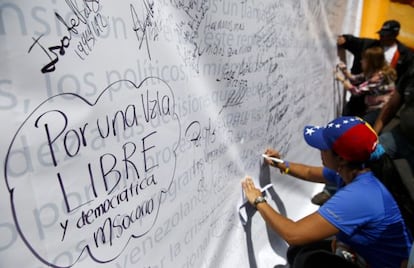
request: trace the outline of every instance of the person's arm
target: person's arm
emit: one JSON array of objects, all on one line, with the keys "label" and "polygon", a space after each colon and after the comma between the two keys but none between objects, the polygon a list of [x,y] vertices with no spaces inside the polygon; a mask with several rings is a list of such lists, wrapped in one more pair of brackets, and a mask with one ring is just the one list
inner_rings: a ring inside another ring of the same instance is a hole
[{"label": "person's arm", "polygon": [[354,75],[350,73],[347,69],[345,64],[341,63],[339,63],[336,68],[340,70],[335,72],[335,79],[340,82],[341,82],[344,88],[344,89],[350,91],[353,95],[358,95],[362,92],[359,92],[357,84],[358,85],[359,85],[365,81],[365,77],[363,73],[355,75]]},{"label": "person's arm", "polygon": [[375,45],[378,44],[378,40],[367,38],[362,38],[356,37],[352,35],[347,34],[343,34],[337,37],[337,45],[347,50],[353,54],[353,55],[357,55],[359,56],[363,51],[363,50],[367,48]]},{"label": "person's arm", "polygon": [[363,39],[354,36],[352,35],[344,34],[337,37],[337,44],[338,46],[347,50],[353,54],[361,53],[362,52],[364,43],[363,44]]},{"label": "person's arm", "polygon": [[354,78],[354,76],[346,69],[342,71],[345,77],[346,78],[350,80],[353,80]]},{"label": "person's arm", "polygon": [[[301,245],[322,240],[336,234],[340,231],[325,219],[317,212],[311,214],[295,222],[276,212],[271,206],[265,202],[263,203],[259,203],[256,207],[268,225],[276,232],[290,245]],[[256,189],[251,178],[247,177],[242,184],[244,191],[249,202],[253,205],[257,197],[261,196],[260,190]]]},{"label": "person's arm", "polygon": [[[323,175],[323,167],[319,167],[306,165],[298,163],[289,162],[289,169],[285,163],[281,164],[274,164],[271,160],[265,159],[266,163],[279,169],[283,173],[288,170],[287,174],[300,179],[307,181],[319,183],[327,183],[327,181]],[[280,155],[278,151],[271,149],[267,149],[265,152],[266,155],[273,157],[280,158]]]},{"label": "person's arm", "polygon": [[400,93],[396,90],[389,101],[385,104],[381,110],[379,115],[374,125],[374,130],[379,134],[380,134],[383,128],[388,124],[398,111],[402,105],[402,101]]},{"label": "person's arm", "polygon": [[394,93],[390,99],[383,107],[374,125],[374,130],[379,134],[382,130],[391,120],[399,110],[403,104],[403,100],[404,96],[402,96],[407,89],[414,87],[414,61],[412,61],[410,66],[406,72],[398,81],[396,88],[397,89]]},{"label": "person's arm", "polygon": [[[346,79],[350,79],[350,80],[354,79],[354,77],[351,73],[347,68],[346,64],[342,62],[341,62],[339,63],[338,63],[337,67],[341,73],[342,73],[345,78]],[[337,76],[337,80],[341,81],[341,78],[343,77]]]},{"label": "person's arm", "polygon": [[344,89],[345,89],[352,92],[354,95],[355,93],[353,91],[354,88],[355,90],[355,87],[348,79],[338,78],[338,82],[339,80],[343,85]]}]

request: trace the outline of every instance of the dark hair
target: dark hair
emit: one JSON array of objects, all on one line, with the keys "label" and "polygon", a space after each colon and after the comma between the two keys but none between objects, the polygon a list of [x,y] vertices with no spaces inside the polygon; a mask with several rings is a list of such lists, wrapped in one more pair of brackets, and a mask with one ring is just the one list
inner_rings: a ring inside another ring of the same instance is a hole
[{"label": "dark hair", "polygon": [[365,163],[365,167],[370,169],[379,180],[383,182],[391,179],[398,174],[397,170],[391,158],[385,153],[377,159],[375,160],[370,160]]},{"label": "dark hair", "polygon": [[[366,165],[365,166],[365,162],[353,161],[354,162],[346,161],[346,166],[351,169],[364,169]],[[331,149],[332,152],[335,157],[339,157],[343,158],[333,149]]]},{"label": "dark hair", "polygon": [[[383,146],[378,144],[375,151],[371,154],[371,158],[368,160],[363,162],[357,161],[352,162],[348,161],[347,162],[346,166],[351,169],[359,169],[361,170],[365,168],[369,168],[380,181],[386,180],[387,178],[391,178],[398,172],[391,158],[385,152]],[[333,155],[339,157],[341,156],[332,149]]]}]

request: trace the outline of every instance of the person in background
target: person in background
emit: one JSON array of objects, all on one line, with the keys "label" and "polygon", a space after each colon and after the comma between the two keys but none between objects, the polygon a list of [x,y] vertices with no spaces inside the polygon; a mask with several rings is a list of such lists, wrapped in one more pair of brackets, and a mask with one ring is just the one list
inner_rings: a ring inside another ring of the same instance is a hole
[{"label": "person in background", "polygon": [[[313,182],[324,183],[328,182],[336,183],[339,188],[338,192],[315,212],[297,221],[293,221],[281,215],[268,205],[260,190],[256,188],[251,177],[246,177],[242,184],[245,195],[250,203],[258,210],[268,225],[291,245],[286,256],[291,268],[303,267],[383,267],[400,268],[401,264],[406,262],[408,258],[412,241],[407,231],[399,209],[393,197],[370,169],[368,163],[371,157],[378,148],[378,139],[376,134],[370,126],[361,119],[354,117],[341,117],[330,122],[326,127],[308,126],[304,128],[304,138],[309,145],[320,150],[324,167],[316,167],[285,161],[282,165],[267,161],[285,173],[300,179]],[[278,151],[273,150],[267,150],[266,155],[280,158]],[[337,236],[333,241],[325,240],[333,236]]]},{"label": "person in background", "polygon": [[[380,46],[383,48],[385,58],[389,65],[396,70],[397,74],[396,84],[398,90],[398,84],[400,80],[411,67],[411,65],[414,60],[414,56],[411,50],[397,39],[400,31],[401,25],[397,20],[388,20],[383,23],[381,30],[377,31],[380,39],[360,38],[347,34],[338,35],[337,42],[338,47],[343,48],[350,52],[354,57],[351,69],[351,74],[358,74],[362,73],[361,61],[363,52],[370,47]],[[363,115],[366,110],[364,95],[353,95],[345,107],[343,115]],[[391,103],[383,108],[387,110],[381,117],[386,121],[391,121],[387,117],[392,114],[391,118],[396,114],[395,107],[401,107],[399,94],[394,94]],[[335,187],[327,187],[321,192],[315,195],[312,199],[313,204],[320,205],[327,201],[335,192]],[[392,157],[399,155],[406,155],[408,152],[397,152],[396,145],[392,143],[392,137],[383,137],[392,144],[385,145],[388,154]],[[376,127],[382,129],[381,118]],[[387,149],[392,147],[394,152]],[[414,151],[410,149],[407,151],[411,152]],[[402,147],[401,151],[406,151]]]},{"label": "person in background", "polygon": [[[374,125],[374,130],[379,134],[382,134],[379,137],[380,141],[388,155],[393,159],[404,158],[407,160],[412,170],[414,170],[414,62],[412,62],[410,68],[399,81],[396,92],[382,109]],[[389,132],[381,133],[383,129],[396,115],[399,110],[400,112],[400,123]]]},{"label": "person in background", "polygon": [[383,48],[385,58],[389,65],[397,71],[397,77],[402,77],[404,73],[408,70],[408,66],[410,65],[413,58],[413,54],[411,50],[397,39],[401,26],[399,22],[395,20],[389,20],[384,22],[381,28],[377,33],[379,34],[379,39],[359,38],[352,35],[346,35],[346,34],[338,36],[337,43],[338,46],[347,50],[353,54],[354,58],[351,70],[351,74],[358,74],[362,72],[362,68],[361,64],[362,54],[366,49],[371,47],[380,46]]},{"label": "person in background", "polygon": [[[381,46],[383,49],[385,58],[389,65],[397,71],[397,80],[404,75],[413,59],[413,53],[405,45],[398,41],[397,37],[398,37],[401,26],[399,22],[395,20],[389,20],[384,22],[381,28],[377,33],[379,34],[379,39],[361,38],[345,34],[338,36],[337,41],[337,45],[353,54],[354,58],[351,70],[351,74],[358,74],[362,72],[361,60],[363,52],[368,48],[377,46]],[[364,112],[364,102],[363,97],[353,96],[346,107],[344,115],[359,114]]]},{"label": "person in background", "polygon": [[374,124],[380,110],[388,101],[394,92],[395,91],[396,71],[386,62],[383,50],[381,47],[372,47],[367,49],[363,53],[361,63],[362,69],[362,73],[355,75],[351,74],[346,68],[346,65],[342,63],[339,64],[339,69],[336,75],[336,79],[343,83],[344,88],[352,93],[352,95],[362,96],[364,97],[365,109],[363,114],[355,116],[361,116],[366,121],[372,125]]}]

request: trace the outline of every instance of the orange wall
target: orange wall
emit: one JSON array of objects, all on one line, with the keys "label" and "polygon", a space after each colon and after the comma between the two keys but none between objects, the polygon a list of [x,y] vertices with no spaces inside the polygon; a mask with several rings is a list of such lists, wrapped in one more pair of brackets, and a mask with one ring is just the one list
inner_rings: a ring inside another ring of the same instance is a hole
[{"label": "orange wall", "polygon": [[363,8],[362,21],[360,36],[363,37],[378,38],[376,32],[380,29],[383,22],[389,19],[393,19],[398,20],[401,24],[401,30],[398,39],[409,47],[414,48],[414,6],[407,4],[403,4],[388,0],[364,0]]}]

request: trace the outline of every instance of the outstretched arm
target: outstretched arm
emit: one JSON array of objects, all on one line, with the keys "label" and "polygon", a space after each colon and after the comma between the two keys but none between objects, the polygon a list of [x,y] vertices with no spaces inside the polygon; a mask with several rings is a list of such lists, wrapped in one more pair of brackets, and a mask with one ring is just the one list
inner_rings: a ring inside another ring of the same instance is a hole
[{"label": "outstretched arm", "polygon": [[[285,217],[277,212],[269,205],[266,203],[259,203],[256,207],[268,225],[284,239],[289,245],[301,245],[322,240],[338,233],[339,231],[337,228],[325,219],[317,212],[311,214],[295,222]],[[260,190],[256,189],[251,177],[246,177],[242,184],[245,194],[250,203],[253,204],[257,197],[261,196]]]},{"label": "outstretched arm", "polygon": [[[289,162],[289,169],[286,163],[280,164],[274,164],[271,160],[265,159],[266,163],[279,169],[283,173],[287,171],[286,173],[294,177],[307,181],[321,183],[327,183],[327,182],[323,175],[323,167],[319,167],[306,165],[298,163]],[[266,155],[273,157],[280,158],[279,152],[273,149],[267,149],[265,152]]]},{"label": "outstretched arm", "polygon": [[401,106],[402,102],[401,97],[398,91],[395,91],[389,101],[385,104],[381,110],[379,115],[374,125],[374,130],[379,134],[380,134],[382,130],[391,120],[396,114]]},{"label": "outstretched arm", "polygon": [[377,44],[378,44],[378,40],[366,38],[362,38],[356,37],[352,35],[347,34],[343,34],[337,37],[337,45],[342,48],[346,49],[354,55],[361,54],[365,48],[373,46]]}]

